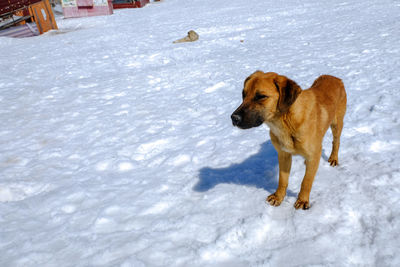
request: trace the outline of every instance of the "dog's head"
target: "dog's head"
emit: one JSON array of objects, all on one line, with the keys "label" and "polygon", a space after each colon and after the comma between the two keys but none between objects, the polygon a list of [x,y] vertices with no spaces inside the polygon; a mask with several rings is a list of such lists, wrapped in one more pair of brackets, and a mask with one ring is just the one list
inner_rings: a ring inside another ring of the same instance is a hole
[{"label": "dog's head", "polygon": [[259,126],[264,122],[269,122],[288,112],[289,108],[295,101],[298,96],[301,92],[301,88],[293,81],[281,75],[272,72],[266,73],[259,70],[247,77],[244,83],[244,88],[242,94],[243,102],[233,113],[231,117],[233,125],[242,129],[246,129]]}]

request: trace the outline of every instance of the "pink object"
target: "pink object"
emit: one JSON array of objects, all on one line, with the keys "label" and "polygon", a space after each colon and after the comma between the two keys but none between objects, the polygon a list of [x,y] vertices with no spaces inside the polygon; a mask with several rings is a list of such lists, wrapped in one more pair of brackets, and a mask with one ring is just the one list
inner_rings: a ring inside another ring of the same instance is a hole
[{"label": "pink object", "polygon": [[62,0],[63,12],[65,18],[78,17],[94,16],[105,15],[109,15],[113,14],[113,9],[112,0]]},{"label": "pink object", "polygon": [[93,0],[77,0],[77,6],[80,7],[93,7],[94,3],[93,4]]}]

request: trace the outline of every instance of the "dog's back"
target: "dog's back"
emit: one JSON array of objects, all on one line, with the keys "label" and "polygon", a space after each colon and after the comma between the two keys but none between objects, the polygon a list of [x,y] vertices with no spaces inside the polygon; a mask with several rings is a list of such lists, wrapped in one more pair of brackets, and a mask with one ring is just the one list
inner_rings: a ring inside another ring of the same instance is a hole
[{"label": "dog's back", "polygon": [[346,94],[344,86],[342,80],[336,77],[328,75],[322,75],[315,80],[310,89],[314,93],[317,98],[317,102],[327,106],[332,106],[333,109],[342,102],[346,100]]}]

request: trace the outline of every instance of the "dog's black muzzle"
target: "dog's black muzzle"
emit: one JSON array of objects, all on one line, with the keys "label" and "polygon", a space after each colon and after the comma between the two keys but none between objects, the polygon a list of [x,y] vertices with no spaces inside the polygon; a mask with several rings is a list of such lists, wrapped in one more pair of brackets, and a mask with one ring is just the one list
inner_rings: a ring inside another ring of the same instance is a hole
[{"label": "dog's black muzzle", "polygon": [[260,116],[256,113],[244,112],[244,110],[240,108],[239,108],[231,115],[232,125],[242,129],[248,129],[254,127],[260,126],[263,122],[263,120],[261,116]]},{"label": "dog's black muzzle", "polygon": [[233,126],[237,126],[241,123],[242,119],[242,116],[238,114],[233,113],[231,116]]}]

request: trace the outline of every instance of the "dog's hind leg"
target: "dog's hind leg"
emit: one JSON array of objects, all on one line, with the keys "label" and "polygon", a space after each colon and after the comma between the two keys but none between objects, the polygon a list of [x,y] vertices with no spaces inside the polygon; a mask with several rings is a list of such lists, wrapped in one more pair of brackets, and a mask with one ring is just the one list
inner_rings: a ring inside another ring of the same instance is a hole
[{"label": "dog's hind leg", "polygon": [[332,147],[332,151],[328,161],[332,167],[339,165],[338,157],[338,153],[340,144],[340,138],[343,127],[343,121],[346,110],[346,100],[344,100],[338,107],[333,121],[330,126],[330,127],[332,131],[333,138]]}]

